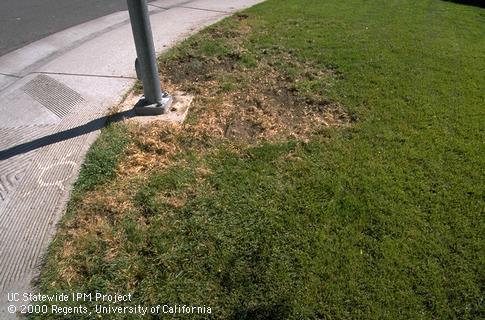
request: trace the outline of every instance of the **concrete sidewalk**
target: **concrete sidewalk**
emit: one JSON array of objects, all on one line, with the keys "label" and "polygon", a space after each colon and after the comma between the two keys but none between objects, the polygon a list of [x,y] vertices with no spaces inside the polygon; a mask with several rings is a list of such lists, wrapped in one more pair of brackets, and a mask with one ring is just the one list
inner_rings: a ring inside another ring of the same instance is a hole
[{"label": "concrete sidewalk", "polygon": [[[36,275],[44,253],[55,231],[55,226],[64,212],[70,189],[77,176],[80,165],[87,151],[105,122],[108,108],[118,103],[120,99],[135,82],[134,60],[135,50],[127,12],[119,12],[66,30],[1,57],[0,62],[0,319],[13,319],[17,316],[9,313],[7,307],[11,305],[20,306],[23,302],[7,302],[7,293],[18,293],[31,292],[30,284]],[[149,3],[156,50],[160,52],[193,33],[239,10],[263,1],[259,0],[162,0]]]}]

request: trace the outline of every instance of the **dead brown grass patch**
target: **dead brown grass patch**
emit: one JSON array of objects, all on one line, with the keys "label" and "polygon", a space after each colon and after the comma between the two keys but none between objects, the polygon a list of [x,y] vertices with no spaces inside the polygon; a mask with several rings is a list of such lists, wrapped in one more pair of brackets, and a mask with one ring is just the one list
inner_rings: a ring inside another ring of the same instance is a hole
[{"label": "dead brown grass patch", "polygon": [[[213,29],[208,33],[209,41],[224,38],[231,48],[223,54],[210,55],[197,52],[197,45],[171,59],[163,59],[160,63],[162,87],[169,92],[184,91],[195,95],[187,121],[183,125],[158,122],[143,123],[132,122],[126,123],[131,141],[126,149],[122,162],[117,166],[117,180],[87,193],[77,205],[78,218],[69,221],[63,230],[66,239],[58,255],[60,277],[68,283],[81,279],[83,272],[91,267],[89,260],[75,259],[82,263],[72,264],[77,252],[87,252],[92,238],[103,239],[108,249],[102,254],[106,262],[115,260],[123,244],[122,235],[113,234],[113,226],[129,212],[136,209],[133,200],[136,192],[144,183],[150,171],[163,169],[172,164],[176,156],[184,152],[195,151],[200,158],[213,150],[212,146],[222,143],[235,152],[243,152],[239,146],[255,145],[264,141],[283,141],[288,139],[307,140],[322,128],[348,126],[353,121],[342,106],[326,99],[324,92],[311,90],[314,83],[330,81],[336,76],[332,70],[320,69],[310,64],[298,62],[288,53],[279,53],[278,61],[265,58],[257,59],[241,44],[241,39],[252,31],[247,16],[235,16],[239,27],[231,29]],[[175,208],[183,207],[193,191],[190,187],[181,194],[158,194],[160,201]],[[202,165],[197,171],[197,182],[201,183],[212,172]],[[129,94],[124,102],[114,109],[113,113],[120,111],[124,105],[136,103],[137,94]],[[140,215],[139,226],[147,226],[146,216]]]},{"label": "dead brown grass patch", "polygon": [[151,168],[158,167],[163,167],[169,164],[170,158],[180,151],[180,147],[177,143],[177,137],[180,133],[181,129],[180,125],[157,122],[153,122],[148,124],[142,124],[134,123],[130,124],[129,129],[132,141],[126,149],[124,161],[119,166],[117,170],[120,175],[130,175],[137,174]]}]

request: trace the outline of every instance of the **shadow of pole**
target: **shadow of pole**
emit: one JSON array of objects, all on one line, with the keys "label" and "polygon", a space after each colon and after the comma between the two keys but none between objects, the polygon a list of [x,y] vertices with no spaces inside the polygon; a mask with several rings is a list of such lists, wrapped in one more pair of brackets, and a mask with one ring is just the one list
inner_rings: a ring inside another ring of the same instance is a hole
[{"label": "shadow of pole", "polygon": [[135,116],[133,109],[108,116],[104,116],[77,127],[69,129],[64,131],[58,132],[27,142],[0,151],[0,161],[6,160],[18,155],[27,153],[37,149],[63,141],[65,141],[82,135],[102,129],[107,123],[112,123],[121,121]]},{"label": "shadow of pole", "polygon": [[457,4],[461,4],[465,5],[474,6],[482,8],[485,8],[485,0],[443,0],[443,1],[456,3]]}]

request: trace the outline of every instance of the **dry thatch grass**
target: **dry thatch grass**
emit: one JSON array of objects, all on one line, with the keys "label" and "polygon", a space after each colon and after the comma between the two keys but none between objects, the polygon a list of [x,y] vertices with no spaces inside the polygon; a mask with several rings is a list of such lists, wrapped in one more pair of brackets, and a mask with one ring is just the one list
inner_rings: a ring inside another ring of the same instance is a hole
[{"label": "dry thatch grass", "polygon": [[182,129],[180,125],[157,122],[153,122],[148,124],[144,124],[134,123],[130,125],[130,134],[132,138],[132,142],[127,147],[124,160],[119,166],[117,170],[119,175],[130,175],[137,174],[152,168],[161,168],[166,166],[170,163],[170,159],[181,150],[177,143],[177,135],[179,135]]}]

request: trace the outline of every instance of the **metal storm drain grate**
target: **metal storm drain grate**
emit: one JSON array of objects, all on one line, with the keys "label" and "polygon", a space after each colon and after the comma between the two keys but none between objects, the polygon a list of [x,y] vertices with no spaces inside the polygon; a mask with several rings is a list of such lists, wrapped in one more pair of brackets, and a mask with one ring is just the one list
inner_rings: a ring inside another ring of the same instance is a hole
[{"label": "metal storm drain grate", "polygon": [[22,90],[33,99],[41,104],[60,118],[62,118],[68,114],[77,104],[84,102],[83,98],[80,94],[56,80],[46,75],[39,75],[22,87]]}]

